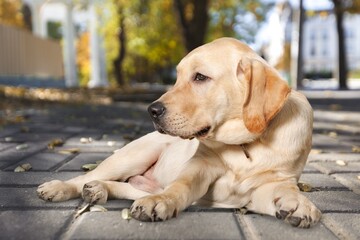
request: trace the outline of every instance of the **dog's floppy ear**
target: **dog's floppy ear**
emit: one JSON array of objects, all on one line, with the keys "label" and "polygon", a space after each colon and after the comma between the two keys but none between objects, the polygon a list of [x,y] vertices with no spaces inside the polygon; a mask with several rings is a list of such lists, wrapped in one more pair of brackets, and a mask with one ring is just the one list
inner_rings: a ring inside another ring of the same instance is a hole
[{"label": "dog's floppy ear", "polygon": [[258,60],[251,59],[244,57],[239,62],[237,73],[239,78],[241,74],[243,79],[246,83],[246,92],[245,101],[243,107],[243,118],[246,128],[253,133],[260,133],[264,131],[270,121],[282,108],[291,90],[288,86],[272,68],[263,64]]}]

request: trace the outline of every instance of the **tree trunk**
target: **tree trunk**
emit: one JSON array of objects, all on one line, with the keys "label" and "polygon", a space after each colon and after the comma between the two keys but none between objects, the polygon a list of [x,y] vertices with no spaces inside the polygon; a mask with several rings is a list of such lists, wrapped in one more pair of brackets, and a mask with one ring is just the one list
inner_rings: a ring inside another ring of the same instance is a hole
[{"label": "tree trunk", "polygon": [[343,20],[344,12],[342,4],[342,0],[333,0],[334,6],[334,10],[336,18],[336,24],[338,35],[338,73],[339,85],[339,89],[348,89],[347,84],[347,61],[346,56],[344,35]]},{"label": "tree trunk", "polygon": [[113,60],[115,78],[118,85],[118,86],[122,86],[126,83],[125,82],[122,70],[122,65],[125,55],[126,49],[125,45],[126,39],[125,29],[123,12],[122,11],[121,7],[118,6],[118,13],[120,17],[119,24],[119,30],[117,34],[117,38],[119,43],[119,50],[117,58]]},{"label": "tree trunk", "polygon": [[303,31],[304,17],[304,13],[303,0],[300,0],[299,15],[299,26],[298,45],[298,49],[297,68],[297,79],[296,86],[297,84],[297,89],[300,89],[302,86],[302,82],[304,77],[303,64]]},{"label": "tree trunk", "polygon": [[207,30],[208,22],[209,18],[208,13],[208,0],[174,0],[174,6],[178,16],[178,21],[182,31],[183,40],[186,48],[188,52],[199,46],[203,44],[205,39],[205,35]]}]

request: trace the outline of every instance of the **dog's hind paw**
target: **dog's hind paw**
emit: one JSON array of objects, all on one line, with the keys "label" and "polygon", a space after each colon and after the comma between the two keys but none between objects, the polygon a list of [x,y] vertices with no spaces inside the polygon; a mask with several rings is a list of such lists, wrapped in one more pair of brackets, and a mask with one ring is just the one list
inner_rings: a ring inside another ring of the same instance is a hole
[{"label": "dog's hind paw", "polygon": [[106,186],[100,181],[94,180],[96,181],[92,181],[84,185],[82,193],[82,197],[86,203],[87,202],[93,204],[105,204],[107,201],[108,196],[108,192]]},{"label": "dog's hind paw", "polygon": [[69,199],[77,197],[76,188],[76,187],[71,184],[67,183],[58,180],[54,180],[52,181],[43,183],[43,184],[38,187],[37,192],[38,197],[46,201],[56,202],[69,200]]}]

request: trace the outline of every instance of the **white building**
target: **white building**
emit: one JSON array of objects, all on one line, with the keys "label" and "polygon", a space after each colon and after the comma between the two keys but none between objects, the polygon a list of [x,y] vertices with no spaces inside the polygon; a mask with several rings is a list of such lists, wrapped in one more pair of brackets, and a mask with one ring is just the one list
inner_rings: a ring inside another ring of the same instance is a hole
[{"label": "white building", "polygon": [[[304,23],[303,40],[303,52],[304,68],[305,72],[334,72],[337,70],[338,52],[338,41],[335,16],[333,13],[326,11],[316,13],[312,16],[308,15]],[[360,69],[360,15],[356,15],[346,14],[344,20],[344,26],[346,50],[349,70]]]}]

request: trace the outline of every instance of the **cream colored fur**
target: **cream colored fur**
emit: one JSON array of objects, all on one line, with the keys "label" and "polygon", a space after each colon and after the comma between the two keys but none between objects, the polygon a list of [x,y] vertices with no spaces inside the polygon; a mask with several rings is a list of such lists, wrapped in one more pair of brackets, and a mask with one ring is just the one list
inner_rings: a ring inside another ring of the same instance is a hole
[{"label": "cream colored fur", "polygon": [[[151,133],[127,145],[102,162],[96,169],[86,174],[64,182],[56,180],[42,184],[37,190],[40,198],[51,201],[62,201],[82,196],[87,201],[93,203],[104,203],[110,198],[134,199],[131,211],[134,218],[145,221],[165,220],[174,216],[193,203],[217,207],[246,208],[254,212],[268,214],[284,220],[295,226],[308,227],[318,222],[321,214],[314,204],[299,192],[297,183],[304,166],[311,147],[311,140],[313,116],[311,107],[303,95],[287,87],[277,74],[275,70],[243,43],[229,38],[223,38],[197,48],[187,55],[179,64],[177,68],[178,77],[175,86],[158,100],[167,108],[163,118],[155,123],[166,135],[156,132]],[[207,77],[204,81],[195,81],[198,72]],[[209,131],[204,135],[198,135],[199,131],[209,126]]]}]

